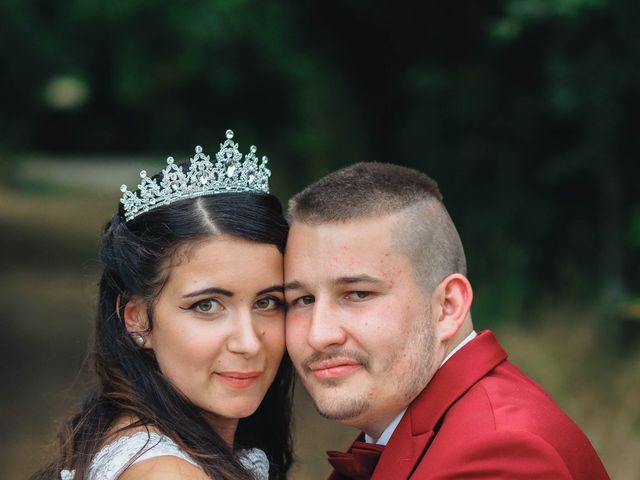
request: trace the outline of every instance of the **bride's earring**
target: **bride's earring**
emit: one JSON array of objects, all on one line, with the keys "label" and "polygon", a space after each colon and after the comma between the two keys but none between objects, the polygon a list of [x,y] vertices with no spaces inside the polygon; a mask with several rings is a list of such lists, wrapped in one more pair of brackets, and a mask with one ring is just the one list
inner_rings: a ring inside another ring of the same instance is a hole
[{"label": "bride's earring", "polygon": [[131,336],[134,341],[140,348],[144,347],[144,346],[146,342],[146,337],[141,333],[133,333]]}]

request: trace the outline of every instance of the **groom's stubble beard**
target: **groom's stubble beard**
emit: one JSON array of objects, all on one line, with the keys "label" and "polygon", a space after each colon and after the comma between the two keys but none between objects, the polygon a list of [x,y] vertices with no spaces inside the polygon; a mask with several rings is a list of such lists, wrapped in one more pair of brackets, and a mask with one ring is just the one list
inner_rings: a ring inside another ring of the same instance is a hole
[{"label": "groom's stubble beard", "polygon": [[345,421],[359,416],[370,408],[370,402],[364,399],[353,399],[351,402],[341,404],[339,409],[330,410],[330,409],[321,410],[317,402],[315,403],[316,411],[323,417],[330,420],[339,421]]},{"label": "groom's stubble beard", "polygon": [[[377,376],[387,382],[395,384],[390,390],[398,400],[406,406],[410,404],[426,386],[435,372],[434,358],[435,336],[431,317],[427,312],[427,317],[424,322],[414,322],[411,330],[407,336],[404,347],[392,352],[390,356],[386,358]],[[321,416],[336,421],[347,421],[363,415],[376,406],[367,392],[354,392],[353,396],[336,393],[332,395],[325,391],[315,396],[314,401],[316,409]],[[307,367],[311,362],[335,357],[350,358],[359,362],[367,373],[372,374],[371,365],[368,354],[339,347],[329,352],[317,353],[307,358],[303,363],[303,369],[307,375],[313,375]],[[339,388],[343,384],[348,383],[349,379],[327,379],[321,382],[319,388],[325,390],[329,387]],[[405,353],[409,354],[407,372],[393,372],[394,366],[398,363],[401,356]],[[308,391],[312,390],[307,386]]]},{"label": "groom's stubble beard", "polygon": [[[326,395],[321,394],[313,398],[316,409],[319,414],[325,418],[337,421],[346,420],[357,416],[369,409],[369,402],[365,399],[360,398],[348,399],[341,401],[339,399],[335,402],[326,401],[322,398]],[[308,366],[312,363],[337,357],[351,359],[359,363],[363,369],[368,371],[370,367],[370,363],[367,355],[361,352],[342,347],[338,347],[326,352],[317,352],[305,359],[302,364],[302,368],[306,376],[311,377],[313,374]],[[341,378],[336,379],[323,379],[320,383],[320,389],[324,389],[328,387],[338,387],[346,381]],[[312,391],[308,384],[306,390]]]}]

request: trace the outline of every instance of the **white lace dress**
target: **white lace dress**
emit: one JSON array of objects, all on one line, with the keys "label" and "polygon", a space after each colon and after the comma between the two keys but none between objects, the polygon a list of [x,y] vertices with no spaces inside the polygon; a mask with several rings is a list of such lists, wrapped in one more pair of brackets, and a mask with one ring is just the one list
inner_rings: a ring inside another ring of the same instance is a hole
[{"label": "white lace dress", "polygon": [[[91,463],[88,475],[88,480],[116,480],[123,471],[130,465],[159,456],[174,456],[182,459],[198,467],[193,459],[179,448],[177,444],[168,437],[156,433],[136,432],[131,435],[121,437],[114,442],[105,446],[96,454]],[[252,472],[257,480],[268,480],[269,474],[269,463],[266,455],[261,449],[246,449],[238,452],[238,459],[246,469]],[[75,471],[71,470],[63,470],[60,474],[61,480],[73,480]]]}]

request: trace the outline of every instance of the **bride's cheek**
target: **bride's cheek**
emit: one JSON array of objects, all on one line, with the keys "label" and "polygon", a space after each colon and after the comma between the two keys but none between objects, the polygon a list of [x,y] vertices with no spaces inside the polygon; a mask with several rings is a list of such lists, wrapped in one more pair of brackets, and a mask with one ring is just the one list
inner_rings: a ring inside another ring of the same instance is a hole
[{"label": "bride's cheek", "polygon": [[262,338],[266,349],[271,353],[280,359],[284,353],[285,347],[285,339],[284,320],[278,325],[265,329],[265,330]]}]

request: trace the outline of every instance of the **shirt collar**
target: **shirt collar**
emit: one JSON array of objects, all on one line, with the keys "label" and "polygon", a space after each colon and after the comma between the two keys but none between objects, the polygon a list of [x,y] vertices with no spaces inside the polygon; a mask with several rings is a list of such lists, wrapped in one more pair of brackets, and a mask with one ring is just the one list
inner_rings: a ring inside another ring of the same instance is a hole
[{"label": "shirt collar", "polygon": [[441,367],[458,351],[465,345],[475,338],[477,334],[475,330],[471,330],[473,331],[464,339],[453,349],[449,353],[445,358],[441,364],[440,367]]},{"label": "shirt collar", "polygon": [[365,442],[370,443],[374,443],[380,445],[386,445],[406,411],[407,409],[405,407],[385,429],[382,434],[377,440],[377,441],[367,434],[365,434]]}]

